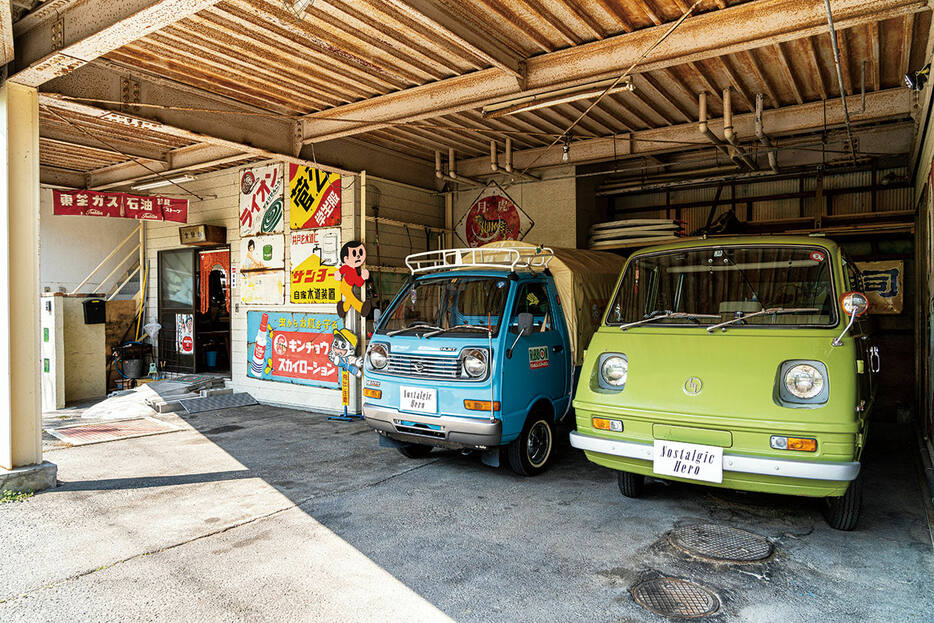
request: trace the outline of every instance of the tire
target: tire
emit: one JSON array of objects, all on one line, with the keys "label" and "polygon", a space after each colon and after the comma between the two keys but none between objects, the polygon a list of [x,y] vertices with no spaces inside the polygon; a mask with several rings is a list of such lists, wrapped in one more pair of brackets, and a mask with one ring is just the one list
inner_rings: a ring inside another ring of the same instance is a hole
[{"label": "tire", "polygon": [[618,474],[618,487],[622,495],[628,498],[638,498],[643,495],[645,483],[645,479],[644,475],[621,471]]},{"label": "tire", "polygon": [[525,476],[534,476],[544,471],[548,466],[554,452],[554,426],[549,416],[543,415],[530,414],[527,418],[521,433],[508,447],[507,454],[510,466],[517,474]]},{"label": "tire", "polygon": [[845,494],[839,497],[828,497],[824,499],[824,516],[829,526],[837,530],[850,531],[855,528],[859,518],[862,496],[862,478],[861,474],[851,482]]},{"label": "tire", "polygon": [[399,452],[404,456],[410,459],[416,459],[425,458],[429,456],[433,449],[432,446],[417,444],[410,444],[398,448]]}]

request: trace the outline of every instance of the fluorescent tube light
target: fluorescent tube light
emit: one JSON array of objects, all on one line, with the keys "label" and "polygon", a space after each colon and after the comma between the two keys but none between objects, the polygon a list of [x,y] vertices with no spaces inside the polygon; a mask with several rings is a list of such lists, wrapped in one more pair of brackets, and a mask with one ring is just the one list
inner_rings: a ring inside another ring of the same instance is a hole
[{"label": "fluorescent tube light", "polygon": [[[615,82],[615,78],[559,89],[537,94],[520,97],[505,101],[487,105],[482,108],[482,115],[487,118],[494,118],[506,115],[529,111],[585,99],[596,98]],[[607,93],[611,94],[633,90],[634,86],[631,79],[621,81]]]},{"label": "fluorescent tube light", "polygon": [[185,175],[173,178],[156,180],[132,186],[131,189],[137,191],[147,190],[181,183],[194,181],[196,180],[195,176],[189,175]]}]

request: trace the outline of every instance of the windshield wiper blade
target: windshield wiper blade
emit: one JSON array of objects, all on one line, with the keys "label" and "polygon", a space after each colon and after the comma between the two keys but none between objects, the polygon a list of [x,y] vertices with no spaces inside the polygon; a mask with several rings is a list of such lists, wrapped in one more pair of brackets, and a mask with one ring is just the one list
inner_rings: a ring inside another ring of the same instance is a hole
[{"label": "windshield wiper blade", "polygon": [[421,329],[432,330],[439,330],[443,331],[443,328],[432,325],[424,324],[420,324],[396,330],[386,333],[387,336],[391,337],[395,335],[410,331]]},{"label": "windshield wiper blade", "polygon": [[820,308],[772,308],[765,309],[738,317],[707,327],[708,333],[712,333],[715,329],[725,327],[731,324],[744,320],[758,316],[773,314],[795,313],[814,312],[819,312]]},{"label": "windshield wiper blade", "polygon": [[687,318],[691,319],[704,318],[711,318],[720,319],[719,315],[684,312],[665,311],[661,313],[652,312],[648,317],[638,321],[621,325],[620,329],[624,331],[629,328],[640,325],[659,320],[674,318]]},{"label": "windshield wiper blade", "polygon": [[491,329],[487,327],[478,325],[458,325],[444,329],[439,328],[429,333],[422,334],[422,337],[427,338],[454,330],[463,329],[469,329],[481,331],[487,333],[491,332]]}]

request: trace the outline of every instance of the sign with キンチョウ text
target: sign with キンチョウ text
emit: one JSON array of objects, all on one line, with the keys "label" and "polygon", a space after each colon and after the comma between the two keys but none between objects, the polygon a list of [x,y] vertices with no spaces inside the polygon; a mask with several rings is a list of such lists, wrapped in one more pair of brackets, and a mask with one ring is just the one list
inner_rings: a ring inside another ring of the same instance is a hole
[{"label": "sign with \u30ad\u30f3\u30c1\u30e7\u30a6 text", "polygon": [[314,314],[295,312],[276,312],[248,311],[247,316],[247,334],[248,376],[262,380],[341,389],[340,368],[330,359],[329,355],[335,332],[342,328],[342,321],[338,316],[330,314]]}]

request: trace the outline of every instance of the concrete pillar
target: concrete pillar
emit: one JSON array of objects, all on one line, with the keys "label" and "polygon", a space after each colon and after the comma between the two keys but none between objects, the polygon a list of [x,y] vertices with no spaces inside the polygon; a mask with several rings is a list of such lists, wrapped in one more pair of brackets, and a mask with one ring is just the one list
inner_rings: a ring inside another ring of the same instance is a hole
[{"label": "concrete pillar", "polygon": [[0,254],[0,342],[0,476],[0,489],[39,489],[55,485],[55,467],[50,464],[42,464],[41,428],[39,336],[39,145],[38,98],[37,89],[7,82],[0,87],[0,172],[0,204],[0,241],[6,252]]}]

